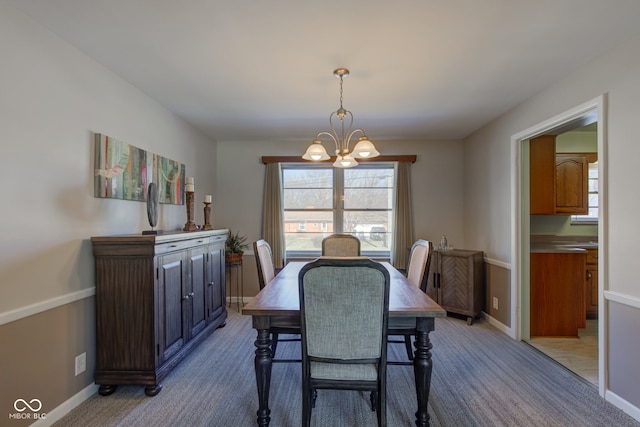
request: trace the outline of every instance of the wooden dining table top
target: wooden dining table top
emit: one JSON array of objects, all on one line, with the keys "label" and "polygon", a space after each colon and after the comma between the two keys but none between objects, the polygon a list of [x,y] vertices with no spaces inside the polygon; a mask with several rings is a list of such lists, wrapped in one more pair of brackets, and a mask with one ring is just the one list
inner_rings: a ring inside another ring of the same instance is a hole
[{"label": "wooden dining table top", "polygon": [[[300,314],[299,306],[298,277],[300,271],[307,262],[289,262],[272,280],[249,302],[243,307],[242,314],[256,316],[294,316]],[[446,311],[417,287],[411,284],[403,274],[386,261],[381,263],[388,271],[390,275],[389,317],[446,317]]]}]

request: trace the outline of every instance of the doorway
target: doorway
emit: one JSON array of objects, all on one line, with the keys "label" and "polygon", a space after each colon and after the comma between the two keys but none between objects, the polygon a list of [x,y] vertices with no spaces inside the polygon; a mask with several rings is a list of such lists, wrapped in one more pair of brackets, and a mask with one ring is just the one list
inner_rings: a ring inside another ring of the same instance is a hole
[{"label": "doorway", "polygon": [[[535,220],[532,228],[529,201],[529,169],[528,140],[549,133],[564,133],[583,127],[588,123],[597,121],[597,142],[599,186],[599,198],[597,236],[599,257],[597,263],[597,293],[598,319],[589,322],[587,334],[595,332],[595,337],[587,338],[597,347],[597,382],[600,394],[604,395],[605,377],[606,373],[603,369],[606,355],[603,344],[606,338],[606,314],[603,300],[604,278],[606,274],[604,261],[606,249],[606,210],[604,206],[606,202],[606,147],[605,140],[606,118],[604,114],[604,95],[512,136],[512,177],[513,181],[512,192],[512,266],[511,277],[514,288],[512,294],[512,324],[515,325],[514,338],[525,341],[530,341],[530,253],[532,234],[540,232]],[[576,355],[568,355],[568,360],[579,359]],[[562,363],[559,356],[555,355],[558,361]]]},{"label": "doorway", "polygon": [[[597,129],[597,116],[594,111],[556,129],[551,129],[543,136],[529,140],[530,162],[530,227],[531,257],[538,257],[534,267],[531,259],[531,296],[530,339],[525,342],[597,387],[599,383],[598,366],[598,306],[597,302],[598,216],[599,197],[598,190]],[[557,175],[555,186],[555,206],[547,206],[548,195],[540,192],[554,187],[551,181],[539,182],[549,173],[553,174],[554,162]],[[583,292],[582,305],[576,309],[576,297],[559,293],[552,299],[548,293],[571,287]],[[577,260],[575,273],[569,274],[569,266],[565,263],[570,259]],[[561,326],[571,336],[561,337],[556,335]],[[569,312],[579,317],[566,318]],[[540,263],[541,259],[547,260],[544,268]],[[551,170],[540,170],[548,164]],[[563,259],[562,263],[549,261]]]}]

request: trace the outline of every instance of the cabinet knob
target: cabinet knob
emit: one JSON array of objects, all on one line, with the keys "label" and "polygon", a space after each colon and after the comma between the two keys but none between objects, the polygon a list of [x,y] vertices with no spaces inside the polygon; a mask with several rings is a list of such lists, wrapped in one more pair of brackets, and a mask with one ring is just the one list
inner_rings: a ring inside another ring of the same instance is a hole
[{"label": "cabinet knob", "polygon": [[194,292],[190,292],[188,296],[191,297],[195,296],[194,295]]},{"label": "cabinet knob", "polygon": [[209,286],[213,286],[215,284],[213,281],[211,282],[208,283]]},{"label": "cabinet knob", "polygon": [[183,301],[189,299],[190,295],[184,295],[182,298]]}]

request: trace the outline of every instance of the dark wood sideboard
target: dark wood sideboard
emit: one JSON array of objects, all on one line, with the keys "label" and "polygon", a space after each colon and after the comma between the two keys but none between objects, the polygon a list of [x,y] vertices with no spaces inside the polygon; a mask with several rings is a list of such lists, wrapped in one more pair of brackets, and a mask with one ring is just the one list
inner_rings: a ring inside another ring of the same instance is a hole
[{"label": "dark wood sideboard", "polygon": [[189,232],[173,232],[160,235],[128,235],[91,238],[95,258],[96,284],[96,360],[95,383],[100,385],[99,394],[110,395],[120,383],[145,385],[145,394],[155,396],[162,388],[161,381],[192,349],[226,321],[224,251],[228,230],[220,230]]}]

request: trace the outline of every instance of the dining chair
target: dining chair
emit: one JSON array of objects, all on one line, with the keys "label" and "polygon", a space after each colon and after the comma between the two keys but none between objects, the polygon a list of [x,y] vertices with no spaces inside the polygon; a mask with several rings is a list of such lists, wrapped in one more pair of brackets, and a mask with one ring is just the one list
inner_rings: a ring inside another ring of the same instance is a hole
[{"label": "dining chair", "polygon": [[362,390],[371,392],[372,408],[377,412],[378,426],[386,426],[386,371],[390,276],[385,267],[369,259],[321,258],[304,266],[299,275],[299,300],[301,316],[302,362],[303,426],[309,427],[317,389]]},{"label": "dining chair", "polygon": [[322,240],[322,256],[341,257],[345,257],[360,256],[360,248],[361,244],[358,238],[350,234],[333,234],[326,237]]},{"label": "dining chair", "polygon": [[[433,247],[432,242],[420,239],[412,245],[409,256],[409,261],[406,272],[407,279],[412,285],[417,287],[426,293],[426,288],[428,273],[430,266],[431,258]],[[388,340],[389,343],[404,343],[409,361],[412,361],[414,357],[411,340],[413,335],[391,328],[388,335],[395,336],[403,336],[403,340],[391,339]],[[411,364],[411,362],[394,362],[391,364]]]},{"label": "dining chair", "polygon": [[[259,287],[261,291],[275,276],[277,271],[274,267],[272,253],[270,245],[265,240],[261,239],[253,242],[254,254],[256,259]],[[271,350],[273,362],[299,362],[302,360],[296,359],[275,359],[278,342],[300,342],[300,327],[284,327],[273,326],[269,329],[271,337]],[[287,335],[293,335],[293,337],[282,338],[280,334]]]}]

